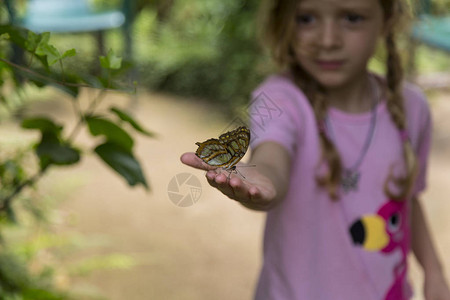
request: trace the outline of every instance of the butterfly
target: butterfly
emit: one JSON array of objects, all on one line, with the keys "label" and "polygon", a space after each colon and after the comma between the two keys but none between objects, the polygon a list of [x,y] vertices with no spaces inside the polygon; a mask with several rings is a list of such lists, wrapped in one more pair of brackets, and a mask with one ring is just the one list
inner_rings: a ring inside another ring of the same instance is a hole
[{"label": "butterfly", "polygon": [[207,164],[213,166],[221,167],[228,171],[236,171],[236,165],[244,156],[248,148],[250,139],[250,132],[248,128],[244,126],[238,128],[220,135],[218,139],[212,138],[202,142],[197,142],[198,148],[195,154]]}]

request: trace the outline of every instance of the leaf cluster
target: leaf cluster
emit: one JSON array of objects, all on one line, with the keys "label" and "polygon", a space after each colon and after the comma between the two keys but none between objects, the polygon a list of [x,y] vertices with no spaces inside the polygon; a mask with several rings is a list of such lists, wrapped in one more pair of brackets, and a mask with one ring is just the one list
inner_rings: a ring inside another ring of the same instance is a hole
[{"label": "leaf cluster", "polygon": [[[71,68],[66,68],[66,62],[78,59],[76,49],[60,50],[52,44],[50,33],[38,34],[10,24],[0,24],[0,108],[9,112],[11,116],[15,115],[14,97],[30,86],[34,86],[37,90],[46,87],[57,88],[69,96],[76,122],[75,126],[56,120],[49,114],[45,114],[22,118],[20,124],[23,130],[38,132],[37,139],[28,147],[17,149],[0,149],[0,299],[67,299],[66,295],[54,291],[51,285],[50,274],[41,274],[37,277],[30,275],[24,262],[5,250],[7,245],[2,237],[4,227],[11,223],[17,222],[15,202],[24,201],[24,191],[35,186],[50,168],[75,165],[90,153],[94,154],[112,170],[122,177],[129,186],[141,185],[148,190],[149,185],[141,165],[134,153],[135,140],[134,133],[153,138],[153,133],[146,129],[126,111],[116,106],[110,106],[106,112],[99,113],[99,105],[107,100],[111,92],[134,93],[134,87],[127,86],[117,79],[128,71],[130,65],[126,63],[112,50],[108,51],[107,55],[98,57],[98,65],[101,70],[98,74],[79,72],[73,72]],[[84,127],[95,143],[94,148],[86,150],[84,146],[76,143],[76,137]],[[79,97],[82,89],[99,89],[98,97],[89,100],[88,107],[82,107]],[[0,10],[5,5],[0,2]],[[30,162],[29,156],[35,157]]]},{"label": "leaf cluster", "polygon": [[52,287],[50,276],[51,272],[47,270],[36,276],[30,275],[23,262],[21,262],[14,254],[2,252],[0,255],[0,299],[45,300],[61,300],[70,298],[66,293],[57,290]]},{"label": "leaf cluster", "polygon": [[[74,165],[81,160],[83,153],[73,142],[76,135],[83,126],[87,127],[93,138],[103,136],[103,141],[93,149],[94,153],[117,173],[125,179],[130,186],[141,184],[148,189],[148,185],[140,164],[133,154],[134,139],[125,126],[132,128],[136,132],[151,137],[152,133],[145,129],[128,113],[116,107],[111,107],[107,116],[96,115],[96,110],[109,91],[130,91],[131,89],[122,87],[113,79],[126,70],[127,66],[123,66],[121,57],[117,56],[111,49],[106,56],[99,57],[99,63],[103,71],[97,77],[89,74],[70,74],[64,68],[64,61],[69,58],[74,58],[77,54],[75,49],[60,51],[50,43],[50,33],[39,34],[11,25],[0,25],[1,42],[7,44],[13,51],[22,51],[24,61],[14,62],[8,58],[8,52],[2,53],[0,58],[1,66],[0,73],[3,87],[8,79],[8,73],[14,79],[15,89],[19,90],[26,84],[33,84],[38,87],[53,86],[65,92],[73,98],[78,125],[67,136],[67,125],[58,123],[49,116],[36,116],[22,120],[21,125],[23,129],[39,131],[40,136],[33,148],[38,159],[40,169],[37,175],[26,178],[20,178],[19,174],[24,173],[18,171],[13,181],[2,180],[0,184],[4,187],[8,185],[13,187],[13,191],[8,195],[0,195],[0,211],[7,211],[11,200],[19,194],[24,187],[32,185],[52,166]],[[97,88],[102,91],[97,99],[93,99],[87,109],[82,109],[77,98],[81,88]],[[12,160],[0,161],[0,175],[7,174],[6,170],[11,170]],[[7,104],[8,99],[2,88],[2,100]],[[21,165],[15,165],[16,169],[21,170]]]}]

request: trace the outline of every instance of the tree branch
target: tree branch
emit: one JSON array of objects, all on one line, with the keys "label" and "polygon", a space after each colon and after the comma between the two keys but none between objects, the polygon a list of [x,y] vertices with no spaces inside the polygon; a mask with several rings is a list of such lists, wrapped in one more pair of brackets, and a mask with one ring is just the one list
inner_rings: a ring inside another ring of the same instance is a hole
[{"label": "tree branch", "polygon": [[[63,86],[82,88],[94,88],[91,86],[86,84],[68,83],[70,82],[60,81],[55,79],[41,74],[26,67],[17,64],[7,60],[0,58],[0,61],[9,65],[22,71],[33,75],[37,77],[60,85]],[[116,91],[117,93],[117,89],[107,88],[103,88],[103,90],[108,91]]]},{"label": "tree branch", "polygon": [[36,174],[23,182],[19,185],[15,187],[15,188],[11,193],[11,194],[2,199],[0,199],[0,212],[4,211],[9,207],[10,207],[12,201],[24,188],[32,185],[41,178],[47,169],[49,167],[44,167],[46,168],[42,169]]}]

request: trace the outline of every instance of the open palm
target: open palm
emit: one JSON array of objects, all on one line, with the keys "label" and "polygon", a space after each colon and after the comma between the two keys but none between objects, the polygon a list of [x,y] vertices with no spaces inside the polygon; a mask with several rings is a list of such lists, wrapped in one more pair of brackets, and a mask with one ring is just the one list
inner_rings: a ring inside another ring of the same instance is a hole
[{"label": "open palm", "polygon": [[257,166],[253,167],[242,163],[237,166],[242,176],[238,174],[231,174],[227,171],[220,168],[214,167],[209,165],[204,162],[192,152],[182,154],[181,161],[185,164],[189,166],[207,171],[206,176],[209,184],[217,189],[230,198],[245,204],[249,204],[258,208],[263,209],[270,203],[272,203],[276,195],[275,188],[270,180],[259,172]]}]

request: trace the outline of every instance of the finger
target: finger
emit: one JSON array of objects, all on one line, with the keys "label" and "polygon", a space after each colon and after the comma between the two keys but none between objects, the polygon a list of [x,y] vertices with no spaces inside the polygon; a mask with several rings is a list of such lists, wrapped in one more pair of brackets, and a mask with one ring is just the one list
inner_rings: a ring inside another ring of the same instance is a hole
[{"label": "finger", "polygon": [[250,187],[248,192],[249,196],[249,202],[255,203],[259,203],[263,200],[263,196],[260,190],[256,187]]},{"label": "finger", "polygon": [[255,200],[257,201],[261,196],[259,189],[253,186],[249,188],[241,178],[233,176],[234,177],[229,178],[225,173],[217,172],[217,170],[207,171],[206,176],[208,182],[212,187],[216,188],[228,197],[240,202],[251,202]]},{"label": "finger", "polygon": [[224,194],[230,198],[235,199],[235,196],[233,188],[230,185],[228,176],[223,173],[220,173],[216,175],[215,180],[215,184],[217,185],[217,189],[218,189]]},{"label": "finger", "polygon": [[249,190],[246,184],[240,178],[236,177],[232,177],[229,181],[229,184],[233,191],[234,197],[235,195],[235,200],[237,200],[241,202],[248,202],[250,201],[250,197]]},{"label": "finger", "polygon": [[182,163],[195,168],[197,169],[206,170],[206,171],[215,169],[217,167],[214,167],[209,165],[204,162],[192,152],[186,152],[188,153],[184,153],[180,158],[180,159]]},{"label": "finger", "polygon": [[261,192],[257,187],[253,186],[251,187],[250,187],[248,192],[249,194],[249,196],[252,201],[260,199],[262,196]]},{"label": "finger", "polygon": [[213,187],[217,188],[217,183],[215,181],[215,177],[216,177],[218,173],[216,171],[212,170],[211,170],[207,172],[205,176],[206,176],[208,183]]},{"label": "finger", "polygon": [[232,192],[230,189],[228,181],[228,177],[224,173],[218,172],[215,170],[211,170],[206,173],[206,177],[208,181],[208,182],[212,187],[216,188],[223,193],[230,197],[234,194]]},{"label": "finger", "polygon": [[222,191],[225,194],[231,198],[239,202],[245,203],[249,203],[254,201],[258,201],[258,199],[262,196],[258,188],[251,185],[241,178],[237,176],[232,176],[231,178],[227,178],[226,184],[225,182],[225,178],[219,178],[217,179],[219,187]]}]

